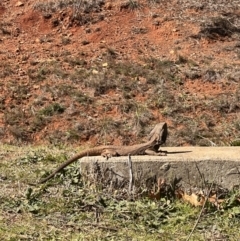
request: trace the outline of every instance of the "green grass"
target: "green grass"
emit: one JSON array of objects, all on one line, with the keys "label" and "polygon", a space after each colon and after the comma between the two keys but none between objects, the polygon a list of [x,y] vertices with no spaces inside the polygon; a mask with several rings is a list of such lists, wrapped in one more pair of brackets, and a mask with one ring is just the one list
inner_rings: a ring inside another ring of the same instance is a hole
[{"label": "green grass", "polygon": [[[159,200],[154,200],[138,195],[129,199],[127,192],[124,188],[112,188],[104,178],[101,182],[91,175],[87,177],[80,173],[77,163],[67,167],[65,171],[52,180],[45,184],[33,187],[30,183],[36,183],[42,176],[46,175],[69,156],[73,154],[72,148],[60,147],[31,147],[1,146],[0,153],[1,158],[0,169],[0,183],[1,187],[0,198],[0,234],[1,240],[186,240],[196,221],[200,210],[173,198],[167,199],[163,197]],[[233,200],[237,193],[232,190],[231,198],[226,199],[222,209],[218,210],[210,205],[206,206],[205,210],[190,240],[240,240],[240,207]]]}]

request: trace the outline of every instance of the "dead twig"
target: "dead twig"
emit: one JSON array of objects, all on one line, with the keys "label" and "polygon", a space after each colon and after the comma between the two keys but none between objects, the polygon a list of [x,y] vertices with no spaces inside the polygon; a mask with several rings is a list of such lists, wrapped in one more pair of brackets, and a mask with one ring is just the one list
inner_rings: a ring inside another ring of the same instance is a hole
[{"label": "dead twig", "polygon": [[187,241],[189,241],[191,237],[199,222],[205,207],[212,190],[212,188],[217,176],[220,169],[220,166],[223,166],[221,165],[219,165],[213,180],[210,187],[209,191],[204,201],[202,208],[196,221],[189,235],[186,240]]},{"label": "dead twig", "polygon": [[129,195],[132,194],[133,186],[133,176],[132,165],[131,156],[129,153],[128,157],[128,161],[129,171]]},{"label": "dead twig", "polygon": [[218,146],[216,144],[207,138],[204,137],[200,135],[198,135],[199,137],[210,142],[211,146]]}]

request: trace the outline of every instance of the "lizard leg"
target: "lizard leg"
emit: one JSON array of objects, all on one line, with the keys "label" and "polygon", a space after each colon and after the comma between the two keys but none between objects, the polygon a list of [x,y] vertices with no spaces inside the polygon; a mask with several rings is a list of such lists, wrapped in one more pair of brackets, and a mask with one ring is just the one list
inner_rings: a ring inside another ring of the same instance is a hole
[{"label": "lizard leg", "polygon": [[105,149],[101,154],[101,156],[106,157],[106,159],[108,159],[114,156],[118,156],[117,152],[111,149]]},{"label": "lizard leg", "polygon": [[149,149],[147,149],[146,151],[145,149],[145,154],[149,155],[158,156],[166,156],[167,154],[167,152],[165,151],[160,151],[162,150],[157,151]]}]

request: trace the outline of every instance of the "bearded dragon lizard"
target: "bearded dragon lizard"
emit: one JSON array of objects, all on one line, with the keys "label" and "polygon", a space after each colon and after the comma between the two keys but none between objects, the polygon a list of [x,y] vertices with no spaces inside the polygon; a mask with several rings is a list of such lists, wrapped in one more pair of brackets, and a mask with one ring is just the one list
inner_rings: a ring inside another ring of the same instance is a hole
[{"label": "bearded dragon lizard", "polygon": [[140,155],[145,155],[143,154],[152,155],[166,155],[165,153],[159,150],[160,145],[162,145],[166,140],[168,134],[167,129],[167,124],[163,122],[164,123],[158,123],[151,132],[149,136],[149,140],[146,143],[133,145],[131,146],[125,146],[105,145],[88,149],[77,154],[71,158],[69,159],[61,165],[51,174],[39,182],[40,184],[44,183],[55,176],[58,173],[67,166],[75,161],[76,161],[81,158],[87,156],[95,156],[100,155],[104,157],[109,158],[113,156],[117,156]]}]

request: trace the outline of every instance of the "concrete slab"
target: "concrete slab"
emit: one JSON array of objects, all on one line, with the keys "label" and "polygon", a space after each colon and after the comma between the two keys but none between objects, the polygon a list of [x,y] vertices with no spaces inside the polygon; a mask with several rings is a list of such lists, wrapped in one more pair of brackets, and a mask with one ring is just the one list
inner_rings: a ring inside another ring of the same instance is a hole
[{"label": "concrete slab", "polygon": [[[225,188],[231,189],[235,186],[240,184],[240,147],[162,147],[162,151],[167,151],[167,156],[131,156],[133,172],[135,182],[143,182],[155,176],[164,178],[170,183],[175,177],[183,179],[181,181],[182,186],[187,188],[200,187],[206,187],[206,183],[211,183],[213,182],[220,185]],[[88,175],[92,175],[96,167],[96,161],[101,171],[102,175],[107,175],[116,180],[123,181],[129,180],[129,176],[128,157],[114,157],[107,160],[105,158],[98,156],[93,157],[85,157],[81,159],[80,164],[81,170]]]}]

